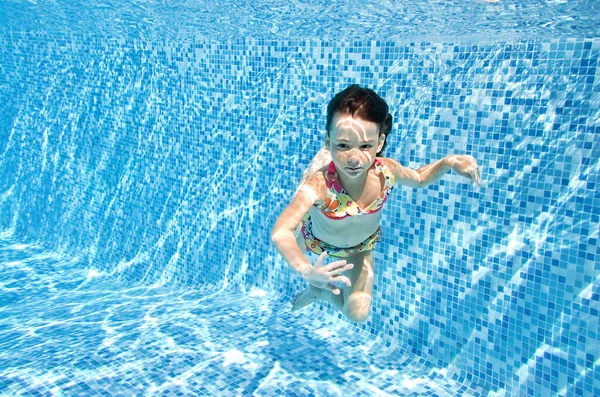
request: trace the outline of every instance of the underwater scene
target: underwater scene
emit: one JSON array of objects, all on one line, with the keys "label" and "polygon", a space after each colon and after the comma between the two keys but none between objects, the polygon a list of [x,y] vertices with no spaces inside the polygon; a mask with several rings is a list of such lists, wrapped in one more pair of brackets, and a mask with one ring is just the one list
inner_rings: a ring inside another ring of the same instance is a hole
[{"label": "underwater scene", "polygon": [[[358,1],[350,7],[344,2],[142,1],[101,3],[9,0],[0,5],[0,396],[600,396],[600,68],[600,5],[595,1]],[[292,312],[292,301],[308,285],[279,252],[269,236],[277,220],[295,196],[306,169],[325,144],[327,107],[333,96],[353,84],[372,89],[387,102],[393,122],[383,155],[415,170],[454,154],[473,156],[480,168],[481,184],[474,184],[452,170],[424,189],[396,184],[380,213],[381,236],[374,250],[372,305],[366,321],[352,321],[324,299]]]}]

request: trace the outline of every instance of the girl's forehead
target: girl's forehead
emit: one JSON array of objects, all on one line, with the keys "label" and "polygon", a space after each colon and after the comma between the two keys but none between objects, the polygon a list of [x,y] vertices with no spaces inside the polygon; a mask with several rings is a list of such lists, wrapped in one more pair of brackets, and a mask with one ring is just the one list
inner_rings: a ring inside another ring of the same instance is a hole
[{"label": "girl's forehead", "polygon": [[377,140],[379,135],[379,130],[377,124],[360,118],[353,117],[350,115],[343,114],[335,117],[332,124],[331,130],[332,138],[356,139],[364,141]]}]

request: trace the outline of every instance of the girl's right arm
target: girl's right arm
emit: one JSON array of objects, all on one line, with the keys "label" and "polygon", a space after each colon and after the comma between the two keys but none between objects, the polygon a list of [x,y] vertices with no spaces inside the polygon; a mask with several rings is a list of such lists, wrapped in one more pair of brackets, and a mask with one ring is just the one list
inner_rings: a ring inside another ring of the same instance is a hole
[{"label": "girl's right arm", "polygon": [[281,213],[274,226],[271,233],[271,239],[288,264],[308,282],[318,288],[328,289],[338,296],[342,291],[334,282],[341,282],[350,287],[351,283],[350,279],[342,274],[345,271],[353,268],[353,264],[349,263],[344,260],[337,261],[327,265],[323,265],[327,252],[323,252],[313,267],[303,251],[298,245],[294,232],[301,223],[304,216],[309,210],[313,204],[322,202],[326,196],[327,189],[324,177],[322,173],[311,174],[300,186],[296,194],[286,209]]},{"label": "girl's right arm", "polygon": [[317,173],[309,176],[300,186],[296,194],[289,205],[283,210],[276,222],[271,232],[271,239],[274,244],[286,261],[294,270],[303,275],[312,266],[302,249],[298,246],[294,232],[301,223],[304,216],[309,210],[313,204],[323,201],[326,195],[326,184],[322,173]]}]

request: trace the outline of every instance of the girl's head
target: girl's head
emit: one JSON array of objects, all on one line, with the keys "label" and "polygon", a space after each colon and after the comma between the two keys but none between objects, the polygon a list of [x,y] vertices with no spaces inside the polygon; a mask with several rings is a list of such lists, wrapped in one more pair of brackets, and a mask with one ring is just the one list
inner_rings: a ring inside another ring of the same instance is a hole
[{"label": "girl's head", "polygon": [[358,176],[368,169],[374,161],[375,156],[381,156],[386,144],[386,138],[391,129],[393,119],[389,112],[389,108],[386,102],[371,89],[359,87],[358,85],[352,85],[335,95],[328,105],[327,111],[326,138],[325,144],[329,149],[336,167],[345,169],[349,172],[349,176]]},{"label": "girl's head", "polygon": [[391,131],[393,121],[393,117],[389,113],[389,107],[385,101],[376,93],[370,89],[361,87],[357,84],[353,84],[337,94],[333,98],[329,103],[327,109],[326,131],[329,137],[333,120],[336,114],[345,114],[377,124],[380,134],[384,134],[384,141],[383,146],[377,155],[381,155],[386,146],[385,139]]}]

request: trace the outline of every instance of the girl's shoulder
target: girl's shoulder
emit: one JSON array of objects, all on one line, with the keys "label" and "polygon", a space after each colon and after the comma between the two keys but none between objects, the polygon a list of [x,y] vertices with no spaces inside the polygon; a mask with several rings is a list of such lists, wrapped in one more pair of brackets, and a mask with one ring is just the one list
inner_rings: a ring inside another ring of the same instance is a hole
[{"label": "girl's shoulder", "polygon": [[400,164],[395,159],[383,157],[376,157],[377,162],[378,161],[389,168],[391,168],[395,167]]},{"label": "girl's shoulder", "polygon": [[324,167],[308,175],[306,179],[306,182],[310,183],[313,187],[317,188],[327,188],[327,177],[328,179],[327,171],[327,167]]},{"label": "girl's shoulder", "polygon": [[328,188],[327,183],[327,166],[306,175],[304,177],[300,184],[299,189],[306,192],[311,192],[315,203],[322,202],[327,195]]},{"label": "girl's shoulder", "polygon": [[403,167],[402,166],[398,161],[392,158],[379,157],[375,158],[382,164],[386,167],[393,172],[399,168]]},{"label": "girl's shoulder", "polygon": [[306,176],[303,182],[304,183],[309,183],[313,185],[317,185],[326,184],[326,174],[327,170],[326,169],[322,169],[317,171],[316,171],[307,175]]},{"label": "girl's shoulder", "polygon": [[377,172],[378,174],[382,174],[385,179],[387,183],[393,186],[395,182],[397,170],[401,167],[399,163],[394,159],[390,158],[378,157],[376,159],[376,163],[378,162],[380,166],[376,166]]}]

